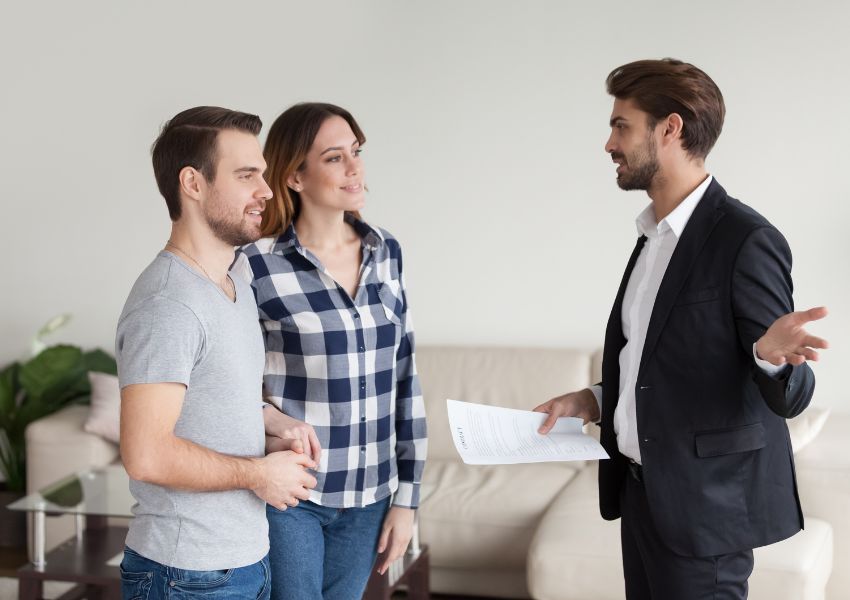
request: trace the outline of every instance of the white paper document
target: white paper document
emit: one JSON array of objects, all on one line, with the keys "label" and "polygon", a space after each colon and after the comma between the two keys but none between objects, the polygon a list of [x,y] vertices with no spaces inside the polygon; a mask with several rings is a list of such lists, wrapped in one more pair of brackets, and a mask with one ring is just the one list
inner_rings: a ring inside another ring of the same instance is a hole
[{"label": "white paper document", "polygon": [[449,399],[447,403],[448,417],[454,444],[463,461],[468,464],[510,464],[542,462],[605,459],[609,457],[599,442],[582,432],[582,418],[561,417],[547,435],[538,434],[538,429],[548,416],[543,413],[468,403]]}]

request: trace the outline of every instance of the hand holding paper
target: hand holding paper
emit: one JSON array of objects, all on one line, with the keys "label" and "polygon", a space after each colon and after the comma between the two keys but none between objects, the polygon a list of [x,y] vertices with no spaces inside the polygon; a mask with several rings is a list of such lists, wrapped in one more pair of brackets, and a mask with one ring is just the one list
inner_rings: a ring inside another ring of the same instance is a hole
[{"label": "hand holding paper", "polygon": [[547,435],[541,435],[538,430],[547,416],[543,413],[475,404],[453,400],[447,400],[448,415],[454,443],[463,461],[468,464],[510,464],[557,461],[590,460],[608,458],[607,453],[596,440],[582,432],[582,419],[566,417],[558,420]]}]

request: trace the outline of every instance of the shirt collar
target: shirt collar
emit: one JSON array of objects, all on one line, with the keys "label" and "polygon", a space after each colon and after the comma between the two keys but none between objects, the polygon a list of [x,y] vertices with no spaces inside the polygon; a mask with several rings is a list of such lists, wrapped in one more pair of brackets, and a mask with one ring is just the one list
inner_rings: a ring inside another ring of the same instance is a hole
[{"label": "shirt collar", "polygon": [[[345,222],[351,225],[362,241],[363,245],[371,250],[375,250],[384,243],[384,239],[379,230],[373,228],[363,221],[346,212],[344,216]],[[284,232],[278,237],[273,246],[272,253],[277,254],[283,254],[289,249],[301,250],[302,246],[298,240],[296,232],[294,228],[294,224],[290,224]]]},{"label": "shirt collar", "polygon": [[636,225],[639,234],[654,238],[670,229],[677,238],[680,237],[692,214],[713,179],[709,174],[704,181],[679,204],[674,210],[657,224],[655,220],[655,215],[652,204],[646,207],[636,218]]}]

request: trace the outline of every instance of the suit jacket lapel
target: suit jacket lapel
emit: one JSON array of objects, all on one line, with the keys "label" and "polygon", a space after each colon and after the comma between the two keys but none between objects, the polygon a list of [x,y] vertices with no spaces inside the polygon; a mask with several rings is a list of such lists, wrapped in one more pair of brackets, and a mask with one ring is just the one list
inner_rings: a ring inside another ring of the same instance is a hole
[{"label": "suit jacket lapel", "polygon": [[[635,247],[629,259],[618,290],[609,320],[609,329],[618,333],[622,338],[622,305],[626,289],[633,270],[638,258],[647,239],[643,234],[637,239]],[[621,348],[617,348],[618,353]]]},{"label": "suit jacket lapel", "polygon": [[661,332],[665,325],[678,295],[689,274],[692,266],[714,227],[724,214],[720,206],[726,197],[726,192],[715,179],[709,186],[691,216],[676,246],[659,288],[648,327],[639,370],[639,377],[643,372],[646,362],[653,352]]},{"label": "suit jacket lapel", "polygon": [[637,260],[646,241],[647,237],[642,235],[637,239],[635,247],[629,259],[618,290],[607,324],[603,357],[603,389],[611,386],[612,393],[606,395],[604,391],[605,401],[603,405],[603,412],[612,414],[617,402],[618,396],[619,377],[612,375],[611,367],[619,368],[619,353],[625,343],[622,324],[622,307],[625,291]]}]

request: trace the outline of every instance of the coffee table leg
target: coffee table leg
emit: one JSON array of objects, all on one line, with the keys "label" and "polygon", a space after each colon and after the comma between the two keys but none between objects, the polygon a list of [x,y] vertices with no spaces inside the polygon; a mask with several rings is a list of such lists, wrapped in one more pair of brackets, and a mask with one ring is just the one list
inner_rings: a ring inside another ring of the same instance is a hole
[{"label": "coffee table leg", "polygon": [[391,590],[388,582],[389,578],[387,574],[382,575],[378,575],[377,572],[373,571],[369,580],[361,600],[388,600],[391,594]]},{"label": "coffee table leg", "polygon": [[45,511],[42,509],[33,511],[33,536],[34,548],[33,565],[38,569],[42,569],[46,566],[45,555]]},{"label": "coffee table leg", "polygon": [[43,584],[41,580],[25,578],[19,579],[18,586],[18,596],[19,600],[41,600],[43,593]]},{"label": "coffee table leg", "polygon": [[429,554],[425,553],[417,562],[414,567],[408,575],[408,600],[429,600],[430,596],[429,561]]}]

